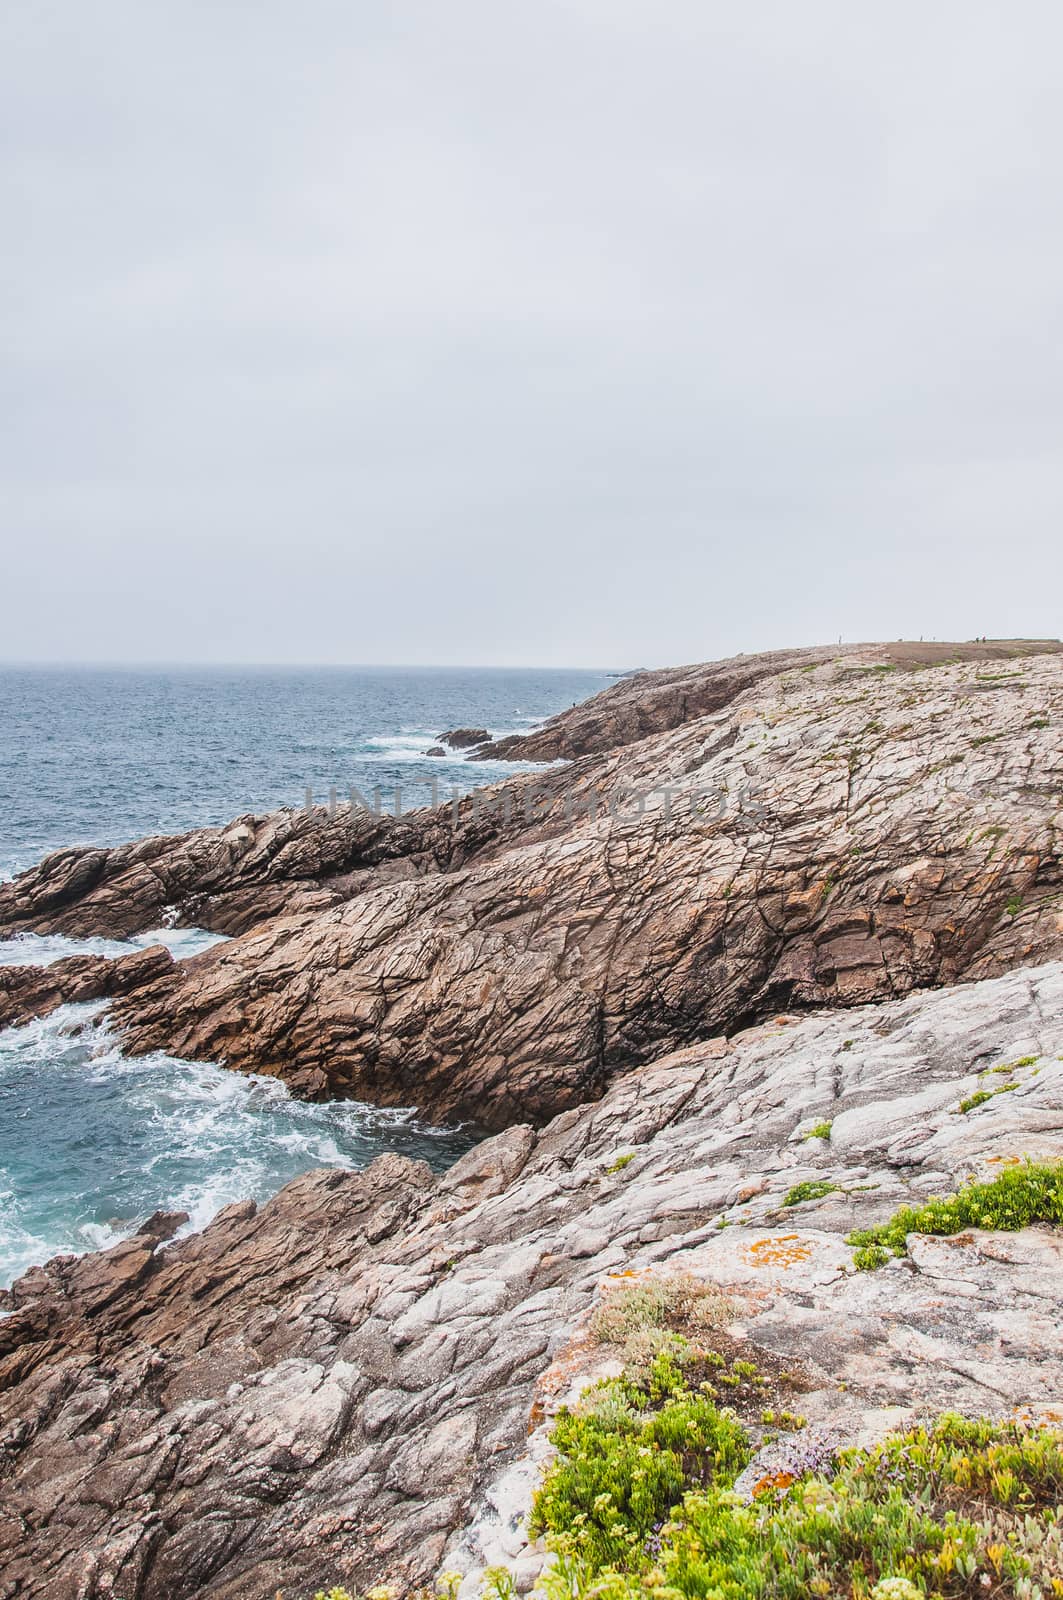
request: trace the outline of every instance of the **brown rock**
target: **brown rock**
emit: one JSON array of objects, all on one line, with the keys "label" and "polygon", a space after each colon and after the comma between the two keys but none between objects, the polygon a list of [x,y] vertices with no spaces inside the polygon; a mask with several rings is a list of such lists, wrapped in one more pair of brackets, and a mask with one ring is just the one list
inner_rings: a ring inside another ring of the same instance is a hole
[{"label": "brown rock", "polygon": [[15,1026],[37,1016],[45,1015],[63,1004],[128,994],[138,987],[164,976],[173,969],[174,963],[168,948],[158,945],[117,958],[89,955],[64,958],[46,967],[0,967],[0,1027]]},{"label": "brown rock", "polygon": [[542,778],[569,781],[575,794],[549,791],[541,815],[500,838],[485,818],[481,845],[470,822],[465,863],[372,887],[328,909],[279,918],[116,1004],[112,1012],[132,1052],[158,1049],[280,1075],[304,1096],[349,1095],[500,1128],[516,1120],[536,1123],[599,1094],[616,1074],[708,1033],[722,1033],[784,1007],[863,1003],[1052,956],[1063,950],[1055,815],[1063,776],[1063,657],[1030,657],[1019,680],[1004,678],[970,710],[977,664],[910,672],[825,668],[769,678],[717,713]]},{"label": "brown rock", "polygon": [[[69,849],[51,854],[37,867],[0,886],[0,938],[24,932],[126,938],[162,925],[201,926],[223,934],[240,934],[278,915],[319,910],[344,903],[367,887],[444,870],[527,826],[519,803],[508,818],[472,798],[458,804],[396,816],[344,803],[332,815],[325,807],[244,817],[224,829],[204,829],[184,835],[153,838],[108,850]],[[544,775],[541,788],[561,792],[560,773]]]}]

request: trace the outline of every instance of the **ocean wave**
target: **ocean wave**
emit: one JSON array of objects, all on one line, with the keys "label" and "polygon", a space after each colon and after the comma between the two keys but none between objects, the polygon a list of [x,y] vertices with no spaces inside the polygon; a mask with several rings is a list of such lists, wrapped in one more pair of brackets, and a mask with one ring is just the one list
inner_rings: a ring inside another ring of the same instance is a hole
[{"label": "ocean wave", "polygon": [[58,935],[41,935],[30,933],[19,933],[8,939],[0,939],[0,966],[47,966],[61,959],[78,955],[93,955],[119,957],[153,945],[164,944],[176,959],[183,959],[201,952],[226,937],[200,928],[177,929],[164,927],[137,935],[129,940],[97,938],[75,938]]},{"label": "ocean wave", "polygon": [[53,1255],[99,1249],[130,1235],[155,1209],[187,1211],[183,1234],[204,1227],[221,1208],[241,1199],[265,1200],[292,1177],[317,1166],[359,1169],[388,1148],[429,1161],[436,1169],[445,1167],[475,1141],[470,1131],[427,1128],[410,1109],[381,1110],[356,1101],[309,1103],[293,1099],[280,1081],[157,1053],[138,1058],[124,1057],[100,1015],[100,1002],[63,1007],[20,1028],[0,1031],[0,1116],[9,1119],[17,1136],[6,1142],[0,1168],[0,1286]]},{"label": "ocean wave", "polygon": [[428,748],[441,747],[437,730],[419,730],[412,733],[408,732],[367,738],[359,751],[358,760],[376,764],[422,764],[428,761],[434,767],[462,763],[465,758],[464,752],[447,750],[445,757],[427,757]]}]

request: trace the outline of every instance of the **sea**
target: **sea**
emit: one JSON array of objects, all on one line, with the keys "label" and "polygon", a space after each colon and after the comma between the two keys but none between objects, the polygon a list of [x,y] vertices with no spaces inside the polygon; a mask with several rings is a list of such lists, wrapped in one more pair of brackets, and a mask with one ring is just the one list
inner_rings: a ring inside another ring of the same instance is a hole
[{"label": "sea", "polygon": [[[459,726],[486,727],[494,736],[523,731],[609,685],[611,673],[571,670],[376,668],[63,668],[0,666],[0,879],[12,877],[64,845],[102,845],[227,822],[237,816],[304,804],[308,788],[318,803],[354,788],[368,798],[378,789],[387,810],[429,804],[433,780],[442,799],[513,772],[510,763],[471,763],[460,753],[428,757],[441,732]],[[128,1236],[156,1209],[187,1211],[186,1231],[203,1227],[224,1205],[248,1197],[262,1202],[298,1173],[320,1166],[361,1167],[385,1151],[398,1151],[444,1169],[477,1140],[474,1127],[429,1127],[412,1107],[386,1110],[347,1100],[310,1105],[293,1099],[279,1082],[161,1054],[124,1058],[101,1017],[102,1004],[68,1006],[23,1027],[0,1031],[0,1288],[51,1256],[103,1248]],[[179,959],[207,946],[216,937],[201,930],[158,929],[129,942],[26,936],[0,942],[0,965],[44,963],[78,952],[118,953],[164,941]]]}]

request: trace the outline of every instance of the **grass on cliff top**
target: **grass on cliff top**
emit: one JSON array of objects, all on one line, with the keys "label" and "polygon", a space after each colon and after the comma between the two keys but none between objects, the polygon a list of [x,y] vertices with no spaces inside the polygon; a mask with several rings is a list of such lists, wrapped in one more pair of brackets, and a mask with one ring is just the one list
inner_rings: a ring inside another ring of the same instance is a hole
[{"label": "grass on cliff top", "polygon": [[857,1247],[853,1262],[859,1268],[870,1271],[884,1264],[892,1256],[904,1256],[909,1233],[950,1236],[970,1227],[1014,1231],[1036,1223],[1063,1225],[1063,1162],[1012,1167],[990,1182],[969,1184],[951,1196],[932,1199],[920,1207],[903,1206],[883,1225],[850,1233],[847,1243]]}]

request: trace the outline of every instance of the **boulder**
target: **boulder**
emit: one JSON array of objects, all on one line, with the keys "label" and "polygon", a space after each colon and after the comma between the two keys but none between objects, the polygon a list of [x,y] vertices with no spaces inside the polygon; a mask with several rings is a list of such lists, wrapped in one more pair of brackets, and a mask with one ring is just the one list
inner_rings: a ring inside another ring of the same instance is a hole
[{"label": "boulder", "polygon": [[464,727],[455,729],[442,733],[438,736],[441,743],[445,744],[455,749],[463,749],[485,744],[491,741],[492,736],[485,728],[472,728]]}]

